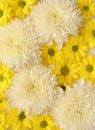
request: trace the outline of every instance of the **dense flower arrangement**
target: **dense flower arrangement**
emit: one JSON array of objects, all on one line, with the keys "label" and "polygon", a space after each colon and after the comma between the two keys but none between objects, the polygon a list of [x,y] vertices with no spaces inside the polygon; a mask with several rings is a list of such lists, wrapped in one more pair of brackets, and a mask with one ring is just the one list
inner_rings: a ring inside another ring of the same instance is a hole
[{"label": "dense flower arrangement", "polygon": [[93,0],[0,0],[0,130],[91,130],[95,125],[95,1]]}]

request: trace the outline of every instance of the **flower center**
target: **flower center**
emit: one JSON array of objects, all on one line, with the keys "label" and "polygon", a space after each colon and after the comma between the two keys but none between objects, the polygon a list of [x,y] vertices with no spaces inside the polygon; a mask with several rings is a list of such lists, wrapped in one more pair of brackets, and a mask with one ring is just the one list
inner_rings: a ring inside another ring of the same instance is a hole
[{"label": "flower center", "polygon": [[26,6],[26,2],[22,0],[23,1],[19,1],[18,4],[19,7],[24,8]]},{"label": "flower center", "polygon": [[95,38],[95,30],[92,30],[92,33]]},{"label": "flower center", "polygon": [[61,87],[65,93],[66,90],[66,87],[63,85]]},{"label": "flower center", "polygon": [[87,64],[86,69],[88,72],[92,72],[93,70],[93,66],[92,65],[88,65]]},{"label": "flower center", "polygon": [[72,46],[72,50],[73,52],[77,52],[79,48],[77,45],[73,45],[75,46]]},{"label": "flower center", "polygon": [[67,66],[63,66],[61,69],[61,74],[65,76],[66,75],[68,75],[70,71],[68,67]]},{"label": "flower center", "polygon": [[0,98],[0,103],[2,103],[2,100]]},{"label": "flower center", "polygon": [[19,117],[20,122],[21,121],[25,119],[26,117],[25,112],[21,112],[18,117]]},{"label": "flower center", "polygon": [[89,10],[89,6],[83,6],[83,10],[88,11]]},{"label": "flower center", "polygon": [[1,73],[0,75],[0,81],[3,81],[4,79],[4,77]]},{"label": "flower center", "polygon": [[40,124],[41,128],[46,128],[48,124],[47,121],[44,120],[44,122],[43,120]]},{"label": "flower center", "polygon": [[0,17],[2,17],[4,13],[4,11],[0,10]]},{"label": "flower center", "polygon": [[55,50],[53,49],[49,49],[48,52],[49,55],[52,56],[55,54]]}]

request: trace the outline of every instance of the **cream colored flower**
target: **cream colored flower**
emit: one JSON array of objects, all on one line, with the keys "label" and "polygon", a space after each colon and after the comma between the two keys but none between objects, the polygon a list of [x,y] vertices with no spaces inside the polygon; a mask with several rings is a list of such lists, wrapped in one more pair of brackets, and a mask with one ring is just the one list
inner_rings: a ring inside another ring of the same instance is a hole
[{"label": "cream colored flower", "polygon": [[26,23],[22,21],[15,19],[17,20],[15,20],[9,24],[1,28],[0,29],[0,61],[5,64],[6,64],[11,68],[12,68],[17,71],[20,69],[18,68],[22,68],[30,65],[34,65],[39,62],[40,57],[39,54],[40,56],[38,49],[37,40],[36,35],[32,27],[31,28],[30,30],[30,25],[28,25],[28,22]]},{"label": "cream colored flower", "polygon": [[54,39],[57,43],[59,48],[61,48],[64,42],[68,40],[68,35],[74,35],[78,33],[78,30],[80,26],[82,21],[82,17],[80,16],[81,12],[80,11],[76,5],[76,1],[74,0],[42,0],[42,1],[37,4],[39,5],[34,6],[34,7],[30,16],[34,25],[35,25],[35,30],[36,30],[38,35],[42,42],[50,42]]},{"label": "cream colored flower", "polygon": [[25,113],[28,115],[32,113],[36,115],[41,113],[45,111],[49,106],[50,108],[56,98],[60,93],[60,91],[59,93],[60,88],[55,86],[57,85],[56,79],[54,75],[52,75],[51,71],[51,67],[46,67],[42,65],[37,65],[33,67],[32,66],[30,70],[26,69],[19,71],[14,78],[13,83],[11,87],[7,92],[7,93],[9,100],[8,100],[11,107],[17,107],[20,109],[18,110],[25,109]]},{"label": "cream colored flower", "polygon": [[56,103],[52,110],[52,114],[54,115],[56,122],[59,127],[63,128],[63,130],[90,130],[90,129],[94,124],[95,126],[95,85],[92,85],[92,83],[90,81],[86,82],[82,79],[80,79],[74,83],[72,87],[74,88],[70,88],[68,85],[66,88],[67,89],[63,95],[63,97],[59,98]]}]

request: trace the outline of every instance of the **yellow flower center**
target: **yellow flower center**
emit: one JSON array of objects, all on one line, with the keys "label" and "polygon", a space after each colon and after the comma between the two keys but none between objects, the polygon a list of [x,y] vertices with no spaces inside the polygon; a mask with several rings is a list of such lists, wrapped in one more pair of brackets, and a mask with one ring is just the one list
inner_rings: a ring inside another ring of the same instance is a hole
[{"label": "yellow flower center", "polygon": [[72,50],[73,52],[77,52],[79,48],[77,45],[73,45],[75,46],[72,46]]},{"label": "yellow flower center", "polygon": [[18,6],[22,8],[24,8],[26,6],[26,2],[22,0],[18,2]]},{"label": "yellow flower center", "polygon": [[24,120],[26,117],[25,112],[21,112],[18,116],[20,121]]},{"label": "yellow flower center", "polygon": [[88,65],[87,64],[86,69],[88,72],[92,72],[93,70],[93,66],[92,65]]},{"label": "yellow flower center", "polygon": [[85,6],[87,5],[83,6],[83,10],[86,11],[90,10],[89,9],[89,6]]},{"label": "yellow flower center", "polygon": [[52,56],[55,54],[55,50],[53,49],[49,49],[48,52],[49,55]]},{"label": "yellow flower center", "polygon": [[2,10],[0,10],[0,17],[2,17],[4,13],[4,11]]},{"label": "yellow flower center", "polygon": [[92,33],[95,38],[95,30],[92,30]]},{"label": "yellow flower center", "polygon": [[4,77],[1,73],[0,75],[0,81],[3,81],[4,79]]},{"label": "yellow flower center", "polygon": [[46,128],[48,124],[47,121],[44,120],[44,122],[43,120],[40,124],[41,128]]},{"label": "yellow flower center", "polygon": [[65,76],[69,74],[70,71],[68,67],[67,66],[63,66],[61,69],[61,74]]}]

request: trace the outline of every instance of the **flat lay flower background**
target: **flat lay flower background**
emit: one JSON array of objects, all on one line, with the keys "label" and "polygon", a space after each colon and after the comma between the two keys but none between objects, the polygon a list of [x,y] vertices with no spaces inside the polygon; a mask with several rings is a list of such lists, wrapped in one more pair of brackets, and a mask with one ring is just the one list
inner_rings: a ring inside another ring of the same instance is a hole
[{"label": "flat lay flower background", "polygon": [[93,0],[0,0],[0,130],[91,130],[95,130],[95,1]]}]

